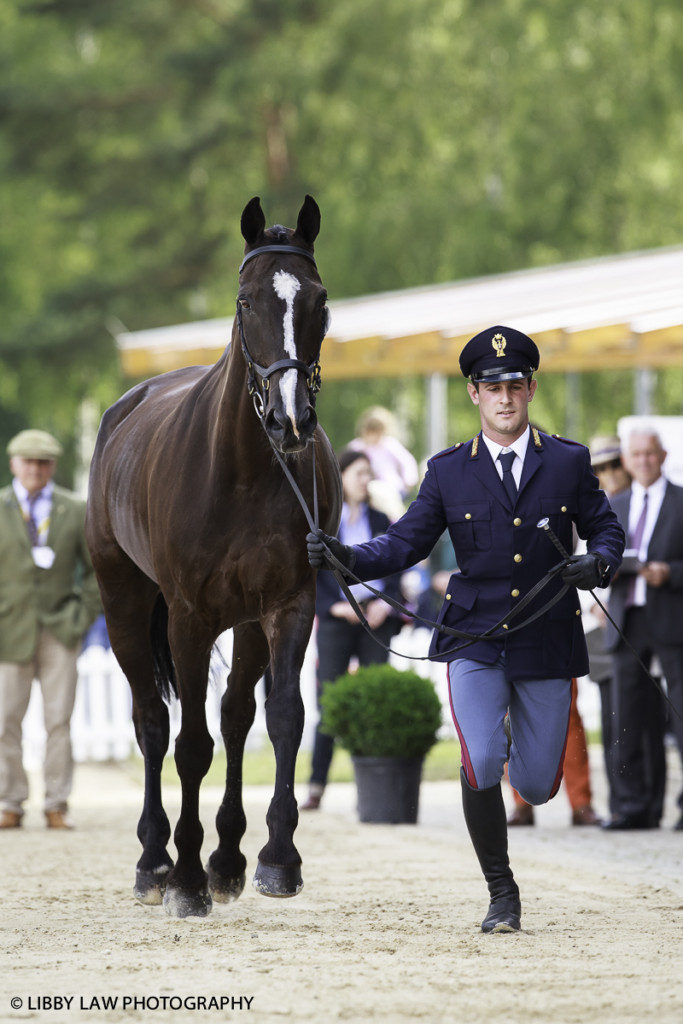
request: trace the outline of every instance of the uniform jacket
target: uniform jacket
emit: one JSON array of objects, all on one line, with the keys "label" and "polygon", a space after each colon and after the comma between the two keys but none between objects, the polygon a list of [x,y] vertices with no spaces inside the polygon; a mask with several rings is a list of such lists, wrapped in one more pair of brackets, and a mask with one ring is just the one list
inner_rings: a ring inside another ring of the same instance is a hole
[{"label": "uniform jacket", "polygon": [[55,561],[50,569],[38,568],[33,561],[28,533],[14,489],[10,486],[0,490],[0,662],[27,663],[35,653],[39,628],[43,626],[67,647],[73,648],[80,642],[86,630],[101,609],[98,588],[84,536],[85,503],[69,492],[55,485],[47,544],[55,551]]},{"label": "uniform jacket", "polygon": [[[671,574],[668,583],[660,588],[646,587],[646,611],[650,633],[654,645],[668,645],[683,646],[683,488],[667,482],[661,507],[648,547],[647,560],[666,562],[670,565]],[[625,618],[625,605],[632,576],[619,574],[613,581],[609,604],[609,613],[622,630]],[[628,532],[629,513],[632,493],[630,489],[611,498],[612,506],[625,532]],[[619,644],[619,637],[613,626],[608,622],[606,644],[607,650],[614,651]]]},{"label": "uniform jacket", "polygon": [[[332,573],[325,572],[317,574],[316,613],[319,619],[335,619],[330,614],[330,609],[333,604],[343,599],[340,593],[338,584]],[[390,520],[385,514],[372,508],[368,508],[370,529],[373,537],[383,534],[390,525]],[[397,600],[401,600],[398,577],[387,581],[385,589],[388,595]],[[400,629],[400,624],[397,620],[396,629]],[[366,577],[366,579],[374,579],[380,577]],[[395,615],[392,610],[389,615]]]},{"label": "uniform jacket", "polygon": [[[513,508],[481,435],[438,454],[431,459],[417,497],[405,514],[380,537],[354,547],[356,558],[354,572],[362,579],[370,579],[406,569],[427,556],[443,531],[448,528],[460,570],[452,576],[437,622],[480,634],[500,620],[561,558],[547,536],[536,526],[540,518],[549,517],[551,527],[569,552],[573,549],[572,522],[590,551],[602,556],[608,565],[607,582],[620,564],[624,546],[624,532],[591,470],[588,450],[582,445],[532,430],[516,502]],[[444,653],[461,641],[435,631],[429,653],[444,662],[460,656],[492,664],[505,648],[507,679],[568,678],[588,673],[588,660],[576,589],[572,587],[556,605],[535,622],[501,641],[475,641],[455,654]],[[554,579],[521,614],[525,619],[557,593],[562,582]]]}]

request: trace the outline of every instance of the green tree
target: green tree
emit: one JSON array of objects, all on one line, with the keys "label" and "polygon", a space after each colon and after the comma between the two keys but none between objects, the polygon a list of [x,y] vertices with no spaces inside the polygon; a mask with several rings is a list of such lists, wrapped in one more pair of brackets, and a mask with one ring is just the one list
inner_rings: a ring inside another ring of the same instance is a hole
[{"label": "green tree", "polygon": [[[259,193],[269,219],[292,223],[305,190],[315,193],[324,215],[317,251],[326,283],[334,298],[678,242],[682,231],[683,151],[683,10],[675,0],[580,0],[572,5],[563,0],[383,0],[364,6],[353,0],[123,0],[0,0],[0,174],[3,186],[0,225],[0,442],[29,421],[53,429],[74,446],[79,402],[89,395],[105,406],[123,390],[112,334],[123,324],[131,330],[231,312],[242,245],[238,216],[249,197]],[[420,449],[421,384],[410,381],[329,389],[344,399],[326,404],[335,440],[349,439],[339,411],[383,396],[409,410],[410,441]],[[565,399],[560,380],[547,387],[554,400],[538,416],[550,419]],[[459,396],[454,407],[454,426],[469,429],[472,414]],[[585,400],[586,423],[595,421],[594,404]],[[615,410],[629,389],[615,389]]]}]

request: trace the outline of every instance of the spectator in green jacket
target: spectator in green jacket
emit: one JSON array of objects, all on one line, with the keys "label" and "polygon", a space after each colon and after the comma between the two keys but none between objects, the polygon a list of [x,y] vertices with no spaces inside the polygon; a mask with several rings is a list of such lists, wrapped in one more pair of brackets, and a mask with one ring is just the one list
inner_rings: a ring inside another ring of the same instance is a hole
[{"label": "spectator in green jacket", "polygon": [[77,679],[76,663],[83,635],[100,610],[99,594],[84,536],[85,503],[74,494],[53,484],[52,479],[62,446],[49,433],[34,429],[21,431],[8,444],[13,483],[0,492],[0,829],[16,828],[22,824],[23,805],[28,796],[28,782],[22,759],[22,722],[28,706],[33,679],[41,684],[46,731],[45,782],[45,817],[49,828],[71,828],[68,806],[73,770],[70,729]]}]

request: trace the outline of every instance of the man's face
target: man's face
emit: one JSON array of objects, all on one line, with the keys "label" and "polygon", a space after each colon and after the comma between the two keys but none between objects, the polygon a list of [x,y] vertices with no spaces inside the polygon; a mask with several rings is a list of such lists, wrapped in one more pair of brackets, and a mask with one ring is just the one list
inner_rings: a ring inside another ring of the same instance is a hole
[{"label": "man's face", "polygon": [[651,486],[661,475],[662,468],[667,453],[663,450],[657,437],[647,434],[632,434],[629,440],[624,461],[627,469],[635,480],[645,488]]},{"label": "man's face", "polygon": [[501,382],[480,383],[478,389],[470,382],[467,386],[468,392],[473,403],[479,407],[481,422],[484,433],[493,440],[503,444],[511,443],[524,432],[528,423],[528,407],[535,393],[537,385],[536,380],[519,379]]},{"label": "man's face", "polygon": [[30,494],[38,493],[52,478],[56,465],[56,461],[49,459],[31,459],[15,456],[10,459],[10,467],[13,474]]}]

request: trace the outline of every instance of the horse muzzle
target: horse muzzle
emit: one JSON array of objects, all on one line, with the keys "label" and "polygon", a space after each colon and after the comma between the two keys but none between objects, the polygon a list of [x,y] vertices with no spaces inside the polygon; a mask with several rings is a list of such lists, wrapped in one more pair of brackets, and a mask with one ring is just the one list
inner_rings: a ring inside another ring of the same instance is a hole
[{"label": "horse muzzle", "polygon": [[313,436],[317,425],[317,416],[312,406],[308,405],[294,420],[281,409],[272,407],[267,411],[264,420],[264,425],[267,432],[272,441],[281,452],[285,454],[303,451]]}]

